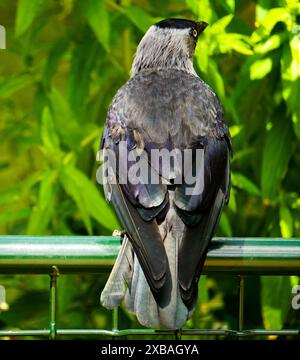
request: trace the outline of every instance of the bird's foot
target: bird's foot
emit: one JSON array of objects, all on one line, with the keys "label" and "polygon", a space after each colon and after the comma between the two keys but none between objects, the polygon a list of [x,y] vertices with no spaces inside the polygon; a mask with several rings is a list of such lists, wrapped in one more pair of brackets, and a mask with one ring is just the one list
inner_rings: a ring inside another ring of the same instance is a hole
[{"label": "bird's foot", "polygon": [[127,235],[125,230],[114,230],[112,234],[113,237],[120,237],[121,239],[121,245],[123,241],[126,235]]}]

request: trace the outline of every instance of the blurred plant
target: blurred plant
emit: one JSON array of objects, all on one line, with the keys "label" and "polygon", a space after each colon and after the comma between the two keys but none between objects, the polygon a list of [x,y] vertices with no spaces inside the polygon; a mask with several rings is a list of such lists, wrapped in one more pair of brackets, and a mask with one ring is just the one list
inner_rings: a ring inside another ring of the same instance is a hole
[{"label": "blurred plant", "polygon": [[[4,1],[0,5],[0,23],[6,27],[7,49],[0,52],[0,129],[2,141],[0,145],[0,231],[4,234],[105,234],[120,226],[114,214],[104,200],[101,187],[95,183],[96,157],[101,132],[108,106],[115,92],[128,78],[135,49],[142,35],[151,24],[163,18],[176,16],[207,21],[210,25],[201,36],[196,52],[195,65],[201,77],[215,89],[223,104],[233,140],[232,177],[232,190],[229,206],[222,216],[219,231],[221,236],[280,236],[285,237],[300,236],[300,201],[298,176],[300,165],[300,105],[298,101],[300,84],[300,6],[297,0],[218,1],[204,0],[151,0],[86,0],[30,0]],[[86,325],[86,318],[96,326],[108,326],[110,320],[104,309],[97,309],[98,293],[104,281],[81,276],[62,279],[60,295],[62,321],[67,323],[70,315],[77,326]],[[200,301],[194,318],[188,326],[235,326],[235,310],[231,305],[236,291],[235,282],[203,277],[200,286]],[[263,276],[261,283],[251,281],[251,302],[261,304],[263,325],[277,328],[287,321],[291,277],[268,278]],[[44,299],[47,283],[39,277],[30,283],[22,277],[6,276],[2,282],[6,287],[11,310],[0,316],[7,327],[15,324],[28,325],[13,314],[21,304],[30,309],[32,304]],[[122,311],[121,319],[123,326],[137,326],[129,315]],[[257,327],[261,319],[259,313],[249,321]],[[35,308],[42,320],[45,308]]]}]

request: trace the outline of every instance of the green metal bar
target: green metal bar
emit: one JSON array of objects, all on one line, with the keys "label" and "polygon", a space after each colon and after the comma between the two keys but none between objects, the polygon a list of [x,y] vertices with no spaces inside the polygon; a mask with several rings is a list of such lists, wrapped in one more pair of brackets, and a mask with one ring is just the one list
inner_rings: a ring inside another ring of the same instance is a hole
[{"label": "green metal bar", "polygon": [[185,335],[214,336],[236,336],[240,337],[274,335],[300,335],[299,329],[269,330],[252,329],[244,330],[243,317],[244,311],[243,307],[244,301],[244,282],[243,275],[252,274],[279,274],[284,275],[300,273],[300,239],[288,239],[226,238],[216,238],[212,240],[204,268],[204,273],[240,274],[239,299],[238,330],[226,329],[182,329],[177,331],[165,329],[130,329],[118,330],[118,321],[116,311],[113,316],[113,330],[97,329],[57,329],[56,318],[56,292],[57,278],[59,274],[58,267],[62,273],[79,273],[83,272],[98,273],[109,271],[113,264],[120,247],[120,238],[115,237],[95,236],[59,236],[43,237],[21,236],[0,236],[0,273],[32,273],[51,274],[50,297],[50,325],[48,330],[0,330],[0,336],[47,336],[53,339],[58,335],[90,335],[115,337],[133,335],[171,335],[178,339]]},{"label": "green metal bar", "polygon": [[114,330],[118,330],[118,308],[114,308],[112,312],[113,316],[112,317],[113,324],[112,329]]},{"label": "green metal bar", "polygon": [[[57,335],[72,336],[105,336],[110,337],[135,336],[155,335],[166,336],[176,336],[176,330],[160,329],[130,329],[116,330],[94,329],[57,329],[56,331]],[[296,329],[269,330],[257,329],[249,329],[241,331],[226,329],[181,329],[181,336],[236,336],[243,337],[266,336],[273,335],[277,336],[284,335],[300,335],[300,330]],[[10,337],[27,336],[38,336],[49,337],[51,331],[47,330],[0,330],[0,337],[6,336]]]},{"label": "green metal bar", "polygon": [[[61,273],[79,273],[83,272],[98,273],[109,271],[113,264],[120,247],[120,238],[108,236],[52,236],[48,237],[18,236],[0,236],[0,273],[45,273],[49,274],[53,265],[57,266]],[[271,274],[292,275],[300,273],[300,239],[291,239],[223,238],[215,238],[211,242],[203,273],[242,274]]]},{"label": "green metal bar", "polygon": [[109,271],[113,264],[120,247],[120,238],[109,236],[42,236],[0,236],[0,272],[13,273],[23,272],[49,274],[53,265],[57,266],[61,272],[68,273],[76,273],[83,272],[100,273],[104,271]]},{"label": "green metal bar", "polygon": [[[118,331],[118,308],[114,308],[112,311],[112,331]],[[116,336],[111,336],[112,341],[115,337]]]},{"label": "green metal bar", "polygon": [[57,331],[56,317],[57,301],[57,279],[59,276],[59,271],[57,267],[53,265],[52,270],[50,276],[50,319],[49,332],[49,336],[50,340],[55,340]]},{"label": "green metal bar", "polygon": [[32,330],[0,330],[0,337],[10,337],[29,336],[38,336],[49,337],[50,335],[50,334],[49,330],[44,329],[34,330],[30,329]]},{"label": "green metal bar", "polygon": [[175,340],[181,340],[182,338],[182,329],[179,329],[175,330]]},{"label": "green metal bar", "polygon": [[245,286],[245,277],[243,276],[238,276],[238,282],[239,280],[238,289],[238,296],[239,300],[238,311],[238,332],[241,333],[243,332],[244,324],[244,304]]},{"label": "green metal bar", "polygon": [[244,289],[245,279],[242,275],[238,277],[239,281],[238,290],[239,294],[239,298],[238,315],[238,330],[240,333],[243,329],[244,325]]}]

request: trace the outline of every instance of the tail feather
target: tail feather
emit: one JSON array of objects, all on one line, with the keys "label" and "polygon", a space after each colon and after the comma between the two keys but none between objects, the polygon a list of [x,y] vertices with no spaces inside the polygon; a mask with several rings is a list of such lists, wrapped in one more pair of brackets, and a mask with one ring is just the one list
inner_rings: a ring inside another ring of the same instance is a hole
[{"label": "tail feather", "polygon": [[160,325],[159,322],[157,305],[154,298],[138,260],[135,256],[135,266],[134,268],[137,273],[135,291],[129,294],[129,291],[126,296],[128,301],[131,296],[131,300],[134,304],[133,312],[137,317],[138,321],[143,325],[147,327],[157,327]]},{"label": "tail feather", "polygon": [[137,266],[137,259],[135,254],[134,253],[132,266],[133,270],[133,275],[132,277],[131,286],[127,289],[124,300],[127,310],[132,313],[135,313],[135,299],[137,291],[139,272],[142,271],[141,266]]},{"label": "tail feather", "polygon": [[166,283],[158,299],[159,311],[160,325],[165,327],[177,329],[184,325],[187,320],[189,315],[187,307],[184,304],[181,298],[178,283],[178,254],[181,240],[184,229],[183,223],[175,211],[174,207],[171,207],[165,221],[162,225],[166,234],[164,241],[164,245],[168,256],[168,267]]},{"label": "tail feather", "polygon": [[104,289],[102,290],[100,301],[103,306],[109,309],[112,309],[119,306],[124,298],[127,288],[132,286],[131,285],[133,273],[133,251],[130,243],[126,235],[125,236],[120,250],[113,268],[108,279]]}]

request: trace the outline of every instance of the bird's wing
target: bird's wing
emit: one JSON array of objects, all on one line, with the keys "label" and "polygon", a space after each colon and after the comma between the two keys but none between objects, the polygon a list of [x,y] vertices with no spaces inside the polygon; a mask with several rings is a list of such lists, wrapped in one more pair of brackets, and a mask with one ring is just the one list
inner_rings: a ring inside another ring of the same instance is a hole
[{"label": "bird's wing", "polygon": [[186,224],[184,233],[182,239],[178,260],[178,280],[183,301],[190,308],[194,307],[194,302],[197,297],[197,283],[205,260],[209,242],[213,235],[223,207],[228,200],[230,187],[230,169],[229,161],[230,151],[227,140],[224,138],[209,140],[204,147],[204,185],[203,194],[196,196],[189,196],[183,191],[186,186],[179,187],[175,192],[175,202],[178,211],[182,219]]}]

